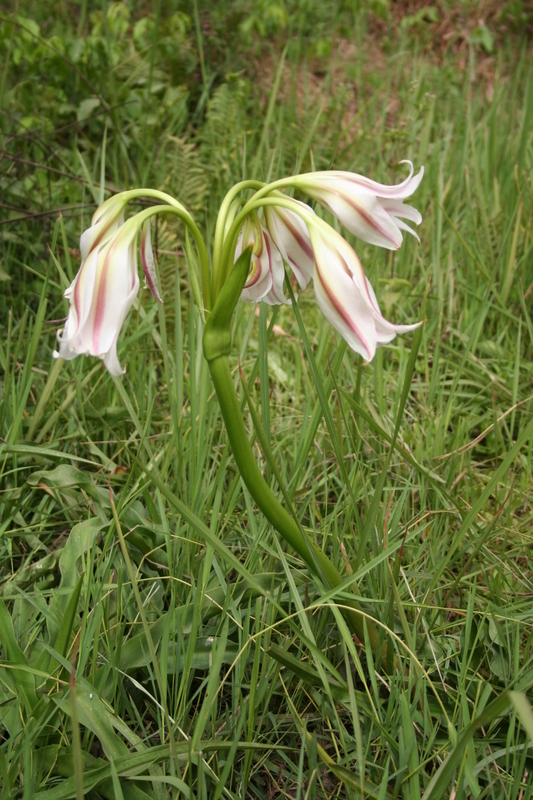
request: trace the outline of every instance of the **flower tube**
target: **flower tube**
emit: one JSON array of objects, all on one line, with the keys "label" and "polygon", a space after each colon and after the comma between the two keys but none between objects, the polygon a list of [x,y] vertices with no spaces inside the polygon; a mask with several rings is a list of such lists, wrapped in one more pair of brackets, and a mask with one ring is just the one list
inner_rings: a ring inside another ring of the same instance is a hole
[{"label": "flower tube", "polygon": [[86,261],[94,249],[106,242],[121,226],[124,222],[124,211],[129,201],[127,194],[123,193],[110,198],[97,208],[92,218],[90,227],[83,232],[80,238],[80,251],[82,264]]}]

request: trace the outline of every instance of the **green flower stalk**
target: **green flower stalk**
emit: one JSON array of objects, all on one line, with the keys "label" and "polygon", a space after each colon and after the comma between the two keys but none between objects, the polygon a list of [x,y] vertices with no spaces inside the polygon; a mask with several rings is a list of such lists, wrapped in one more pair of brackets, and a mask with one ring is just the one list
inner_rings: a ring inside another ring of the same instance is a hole
[{"label": "green flower stalk", "polygon": [[[342,577],[325,554],[305,537],[299,526],[277,499],[263,477],[255,460],[241,414],[241,409],[231,374],[228,357],[231,351],[231,338],[230,327],[234,311],[249,273],[251,252],[249,247],[239,257],[225,283],[213,310],[206,323],[203,340],[204,356],[208,362],[233,454],[243,480],[262,512],[290,546],[299,554],[313,573],[329,588],[341,587]],[[349,600],[345,615],[352,629],[363,642],[365,635],[365,615],[361,614],[361,606],[354,600]],[[378,645],[378,630],[368,619],[366,625],[372,649],[376,652]]]},{"label": "green flower stalk", "polygon": [[[353,349],[370,362],[379,346],[390,342],[397,334],[415,329],[416,325],[394,325],[382,316],[375,293],[354,250],[343,237],[308,206],[285,195],[288,186],[302,190],[336,216],[341,224],[364,241],[394,250],[402,245],[402,231],[414,232],[403,220],[421,223],[420,212],[403,202],[418,188],[424,169],[415,176],[411,164],[408,178],[394,187],[376,183],[362,176],[344,172],[311,173],[266,184],[247,180],[232,188],[222,203],[215,229],[211,263],[202,237],[190,213],[172,196],[153,190],[136,190],[122,193],[106,201],[94,214],[90,228],[81,236],[82,266],[66,294],[71,308],[55,356],[70,359],[81,353],[100,357],[113,376],[124,372],[117,355],[118,335],[140,287],[137,266],[137,237],[141,234],[140,250],[143,269],[154,298],[160,299],[150,235],[150,219],[157,214],[169,213],[183,221],[195,244],[200,269],[203,312],[207,313],[203,345],[235,460],[245,483],[260,509],[293,550],[303,559],[312,573],[328,588],[342,587],[342,577],[323,551],[314,545],[273,493],[262,476],[249,442],[229,366],[232,320],[239,299],[272,304],[291,303],[284,295],[285,268],[289,267],[302,291],[312,278],[317,301],[325,316]],[[362,642],[367,634],[374,652],[379,646],[378,630],[353,598],[346,604],[345,617]],[[130,202],[143,196],[159,202],[125,220],[124,212]]]}]

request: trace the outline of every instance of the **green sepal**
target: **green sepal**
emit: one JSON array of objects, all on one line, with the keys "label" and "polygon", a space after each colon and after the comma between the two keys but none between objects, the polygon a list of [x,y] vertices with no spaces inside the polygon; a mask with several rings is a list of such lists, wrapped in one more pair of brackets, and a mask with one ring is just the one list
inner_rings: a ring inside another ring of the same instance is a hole
[{"label": "green sepal", "polygon": [[229,355],[231,351],[231,321],[239,299],[249,274],[252,248],[248,247],[244,250],[235,263],[219,294],[214,307],[206,322],[203,337],[203,350],[205,358],[209,362],[223,356]]}]

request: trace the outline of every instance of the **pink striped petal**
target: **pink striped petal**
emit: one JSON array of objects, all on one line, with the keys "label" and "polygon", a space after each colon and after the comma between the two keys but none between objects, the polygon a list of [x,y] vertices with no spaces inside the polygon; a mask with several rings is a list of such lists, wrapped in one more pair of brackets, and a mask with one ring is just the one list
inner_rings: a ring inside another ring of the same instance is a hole
[{"label": "pink striped petal", "polygon": [[309,226],[315,261],[314,286],[318,304],[327,319],[346,341],[351,348],[369,361],[373,358],[378,346],[390,342],[399,333],[410,331],[420,325],[394,325],[382,316],[374,290],[366,277],[356,254],[347,242],[335,231],[322,222]]},{"label": "pink striped petal", "polygon": [[269,233],[261,224],[255,214],[246,218],[236,246],[235,255],[235,261],[245,248],[251,245],[253,248],[249,275],[240,298],[247,302],[258,302],[262,301],[273,306],[290,302],[284,297],[283,286],[285,274],[282,258]]},{"label": "pink striped petal", "polygon": [[[312,247],[307,227],[302,218],[295,212],[280,206],[266,206],[264,210],[267,227],[272,239],[284,260],[289,265],[297,280],[300,288],[304,289],[313,275],[314,267],[314,260]],[[310,207],[297,201],[292,201],[298,206],[303,207],[308,213],[315,214]]]},{"label": "pink striped petal", "polygon": [[418,188],[424,172],[423,166],[417,175],[413,175],[413,164],[408,162],[410,166],[409,176],[400,184],[393,186],[387,186],[353,173],[337,171],[310,173],[299,176],[294,180],[294,185],[302,189],[328,209],[350,232],[368,243],[394,250],[400,247],[403,240],[402,231],[407,231],[418,238],[415,232],[403,222],[404,218],[419,225],[423,218],[416,209],[403,203],[403,199],[409,197]]},{"label": "pink striped petal", "polygon": [[87,331],[90,335],[90,353],[103,358],[115,343],[121,328],[140,288],[135,247],[135,239],[128,241],[121,237],[117,237],[104,252],[99,260],[98,270],[94,288],[92,325],[87,327]]},{"label": "pink striped petal", "polygon": [[340,180],[345,180],[353,185],[359,186],[382,198],[406,198],[413,194],[419,186],[424,174],[424,167],[421,168],[417,175],[414,175],[414,167],[411,161],[407,160],[403,160],[399,163],[404,163],[409,164],[409,174],[407,178],[399,184],[393,185],[388,185],[377,182],[358,174],[345,171],[332,171],[320,173],[311,173],[311,175],[316,174],[329,175]]},{"label": "pink striped petal", "polygon": [[58,333],[59,348],[53,356],[69,360],[80,354],[96,356],[102,359],[112,375],[119,375],[124,372],[118,360],[116,349],[119,334],[139,290],[140,285],[136,260],[136,243],[137,229],[131,225],[124,235],[120,229],[111,240],[91,250],[73,282],[64,294],[70,300],[70,310],[64,329]]}]

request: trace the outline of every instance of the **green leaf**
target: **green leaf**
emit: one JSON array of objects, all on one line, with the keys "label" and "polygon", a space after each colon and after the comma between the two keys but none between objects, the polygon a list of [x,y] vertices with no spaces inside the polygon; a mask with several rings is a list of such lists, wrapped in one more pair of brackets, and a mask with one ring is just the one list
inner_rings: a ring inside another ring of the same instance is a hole
[{"label": "green leaf", "polygon": [[27,483],[31,486],[37,486],[40,484],[44,484],[52,489],[64,489],[79,488],[93,485],[90,475],[68,464],[63,463],[59,465],[52,470],[40,470],[34,473],[27,478]]},{"label": "green leaf", "polygon": [[220,688],[219,675],[222,665],[225,652],[229,625],[229,621],[226,616],[220,636],[213,650],[213,653],[208,682],[202,706],[195,723],[194,731],[191,742],[191,749],[196,750],[205,729],[209,715],[211,714],[213,705]]},{"label": "green leaf", "polygon": [[[154,763],[169,757],[169,749],[168,744],[151,748],[139,753],[128,753],[114,759],[114,768],[118,776],[135,777],[137,773],[143,772]],[[76,796],[75,780],[73,775],[51,789],[39,792],[34,796],[34,800],[69,800]],[[103,781],[112,778],[112,769],[110,763],[90,769],[85,769],[83,777],[84,790],[86,794]],[[144,798],[150,797],[143,792]]]},{"label": "green leaf", "polygon": [[[90,686],[88,682],[84,679],[76,681],[76,700],[79,722],[93,732],[98,739],[108,759],[116,759],[128,753],[128,749],[121,738],[114,732],[114,725],[123,724],[122,720],[118,720],[107,708],[100,698],[96,689]],[[66,691],[52,695],[53,702],[70,716],[72,712],[69,694]]]},{"label": "green leaf", "polygon": [[78,107],[77,114],[77,121],[82,122],[92,115],[101,105],[101,99],[98,97],[92,97],[86,99],[82,101]]},{"label": "green leaf", "polygon": [[[61,623],[54,645],[54,649],[62,656],[66,656],[68,651],[72,630],[76,616],[81,589],[83,582],[83,576],[80,576],[68,601]],[[48,669],[52,668],[49,661]]]},{"label": "green leaf", "polygon": [[488,726],[496,719],[504,714],[512,705],[529,737],[533,742],[533,712],[525,694],[512,691],[505,691],[487,706],[483,711],[459,736],[455,746],[432,777],[421,800],[437,800],[445,795],[455,775],[455,771],[464,757],[467,745],[477,730],[483,726]]},{"label": "green leaf", "polygon": [[[275,644],[271,645],[266,654],[271,657],[291,671],[306,684],[320,688],[323,688],[323,681],[317,671],[313,669],[310,665],[295,658],[291,653]],[[337,681],[328,676],[328,685],[332,695],[338,702],[348,703],[349,698],[348,693],[348,688],[345,682]],[[362,700],[368,706],[366,694],[357,692],[358,700]]]},{"label": "green leaf", "polygon": [[86,552],[92,549],[97,534],[108,524],[96,518],[90,518],[79,523],[73,527],[65,545],[59,561],[59,565],[62,575],[61,588],[66,588],[70,589],[76,585],[79,577],[77,562],[84,557]]},{"label": "green leaf", "polygon": [[14,667],[10,670],[13,676],[16,688],[20,691],[26,709],[29,713],[37,705],[37,697],[35,691],[35,681],[33,676],[29,670],[29,666],[27,659],[17,643],[10,614],[2,600],[0,600],[0,640],[7,656],[7,659],[15,665],[19,665],[28,668],[28,669],[17,669]]}]

